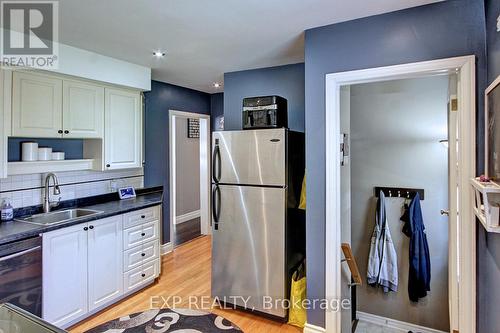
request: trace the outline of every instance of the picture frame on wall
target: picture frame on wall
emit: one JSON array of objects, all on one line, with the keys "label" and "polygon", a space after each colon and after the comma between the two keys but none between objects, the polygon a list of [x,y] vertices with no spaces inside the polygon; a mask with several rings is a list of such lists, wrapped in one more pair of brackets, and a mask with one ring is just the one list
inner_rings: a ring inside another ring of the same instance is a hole
[{"label": "picture frame on wall", "polygon": [[188,123],[188,128],[187,135],[188,133],[188,138],[200,138],[200,126],[199,119],[189,118],[188,117],[187,125]]}]

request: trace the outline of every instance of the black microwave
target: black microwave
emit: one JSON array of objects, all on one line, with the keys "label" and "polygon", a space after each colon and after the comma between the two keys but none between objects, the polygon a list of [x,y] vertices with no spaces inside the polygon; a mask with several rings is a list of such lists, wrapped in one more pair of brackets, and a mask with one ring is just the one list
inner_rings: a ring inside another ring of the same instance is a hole
[{"label": "black microwave", "polygon": [[243,129],[254,129],[277,128],[288,127],[287,110],[287,101],[285,98],[278,96],[265,96],[263,97],[251,97],[243,99],[243,115],[242,117]]}]

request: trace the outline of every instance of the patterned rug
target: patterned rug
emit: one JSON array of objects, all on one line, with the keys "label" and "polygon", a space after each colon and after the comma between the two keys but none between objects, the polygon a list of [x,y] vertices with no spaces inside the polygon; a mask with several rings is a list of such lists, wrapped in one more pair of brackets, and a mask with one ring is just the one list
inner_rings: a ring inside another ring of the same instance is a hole
[{"label": "patterned rug", "polygon": [[189,333],[197,333],[242,332],[238,327],[222,317],[211,313],[187,309],[155,309],[133,314],[107,322],[85,332],[87,333],[162,333],[166,332]]}]

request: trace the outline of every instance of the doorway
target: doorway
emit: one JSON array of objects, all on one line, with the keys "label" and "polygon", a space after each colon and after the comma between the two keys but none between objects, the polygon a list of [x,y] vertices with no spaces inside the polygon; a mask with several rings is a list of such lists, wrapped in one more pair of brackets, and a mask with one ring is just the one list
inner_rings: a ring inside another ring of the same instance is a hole
[{"label": "doorway", "polygon": [[[352,183],[344,182],[342,166],[345,153],[338,149],[343,142],[342,127],[347,122],[341,116],[343,106],[342,95],[347,94],[344,87],[353,85],[377,82],[456,74],[456,97],[454,101],[456,120],[456,126],[448,126],[450,131],[449,138],[456,136],[455,140],[448,139],[448,144],[456,149],[448,149],[449,166],[456,166],[455,172],[449,172],[447,177],[449,202],[448,231],[449,249],[448,253],[449,277],[444,285],[448,287],[449,316],[443,315],[449,324],[445,329],[450,332],[456,331],[475,332],[475,226],[471,208],[471,194],[469,181],[475,174],[475,83],[474,56],[440,60],[341,73],[328,74],[326,80],[326,131],[327,135],[326,148],[327,179],[326,190],[326,216],[327,220],[326,229],[326,297],[345,296],[346,292],[342,279],[344,273],[340,244],[346,235],[342,233],[342,221],[348,215],[351,222],[353,207],[346,212],[345,208],[360,204],[342,195],[346,188],[352,188]],[[344,325],[345,317],[344,312],[326,310],[326,332],[347,332]],[[378,320],[382,323],[398,327],[403,321],[397,320],[389,321],[380,315],[371,317],[372,322]],[[434,142],[437,148],[443,149],[445,138],[442,142]],[[351,172],[350,180],[360,176]],[[394,183],[386,185],[397,187],[398,179]],[[370,155],[371,151],[365,151],[365,155]],[[402,130],[399,135],[408,134]],[[422,331],[419,324],[416,331]],[[401,232],[395,227],[393,232]],[[407,330],[409,326],[399,326]],[[424,332],[437,332],[430,329]],[[379,137],[383,137],[385,133],[380,133]],[[369,244],[370,238],[364,241]],[[359,266],[368,264],[361,262]],[[457,306],[460,297],[460,307]]]},{"label": "doorway", "polygon": [[[343,332],[352,332],[351,321],[355,322],[355,332],[372,331],[377,327],[384,332],[399,332],[393,326],[400,327],[402,332],[414,331],[423,333],[436,332],[449,332],[450,323],[449,318],[448,290],[449,224],[447,213],[449,209],[449,174],[456,173],[456,165],[449,168],[449,127],[456,127],[456,118],[450,116],[453,111],[449,108],[456,92],[455,73],[341,86],[341,130],[344,135],[344,142],[349,148],[341,167],[342,199],[342,242],[350,244],[364,283],[357,286],[350,285],[350,275],[344,266],[342,284],[345,296],[351,299],[354,312],[346,311],[342,319]],[[409,287],[413,290],[416,283],[409,283],[410,251],[410,238],[404,227],[404,213],[410,213],[410,208],[417,193],[425,227],[425,232],[430,253],[430,289],[426,296],[415,300],[413,293],[408,293]],[[386,229],[390,237],[395,256],[389,263],[396,269],[388,277],[394,277],[395,285],[385,292],[375,283],[368,285],[367,279],[374,279],[374,259],[371,255],[373,240],[372,236],[380,213],[376,208],[381,200],[386,219]],[[380,190],[384,193],[385,199],[380,198]]]},{"label": "doorway", "polygon": [[194,239],[202,235],[210,234],[209,202],[210,198],[210,161],[209,157],[210,145],[210,116],[201,114],[180,111],[170,110],[169,115],[170,179],[170,238],[173,248],[179,245]]}]

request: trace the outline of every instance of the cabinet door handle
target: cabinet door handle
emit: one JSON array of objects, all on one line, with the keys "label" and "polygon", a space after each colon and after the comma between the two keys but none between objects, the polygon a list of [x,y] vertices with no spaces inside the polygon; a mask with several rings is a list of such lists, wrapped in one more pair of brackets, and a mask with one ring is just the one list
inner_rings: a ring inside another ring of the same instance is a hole
[{"label": "cabinet door handle", "polygon": [[144,277],[147,275],[143,273],[142,272],[141,276]]},{"label": "cabinet door handle", "polygon": [[88,227],[84,227],[83,230],[86,231],[88,230]]},{"label": "cabinet door handle", "polygon": [[140,255],[144,257],[144,256],[147,254],[143,253]]},{"label": "cabinet door handle", "polygon": [[63,130],[58,130],[58,134],[63,134]]},{"label": "cabinet door handle", "polygon": [[109,168],[110,166],[110,164],[106,164],[106,167]]},{"label": "cabinet door handle", "polygon": [[145,237],[143,236],[147,235],[145,233],[141,233],[141,236]]},{"label": "cabinet door handle", "polygon": [[88,227],[90,228],[88,229],[94,229],[94,226],[92,225]]},{"label": "cabinet door handle", "polygon": [[146,216],[145,215],[141,215],[141,217],[143,220]]},{"label": "cabinet door handle", "polygon": [[70,131],[66,130],[65,129],[64,134],[69,134],[69,132]]}]

